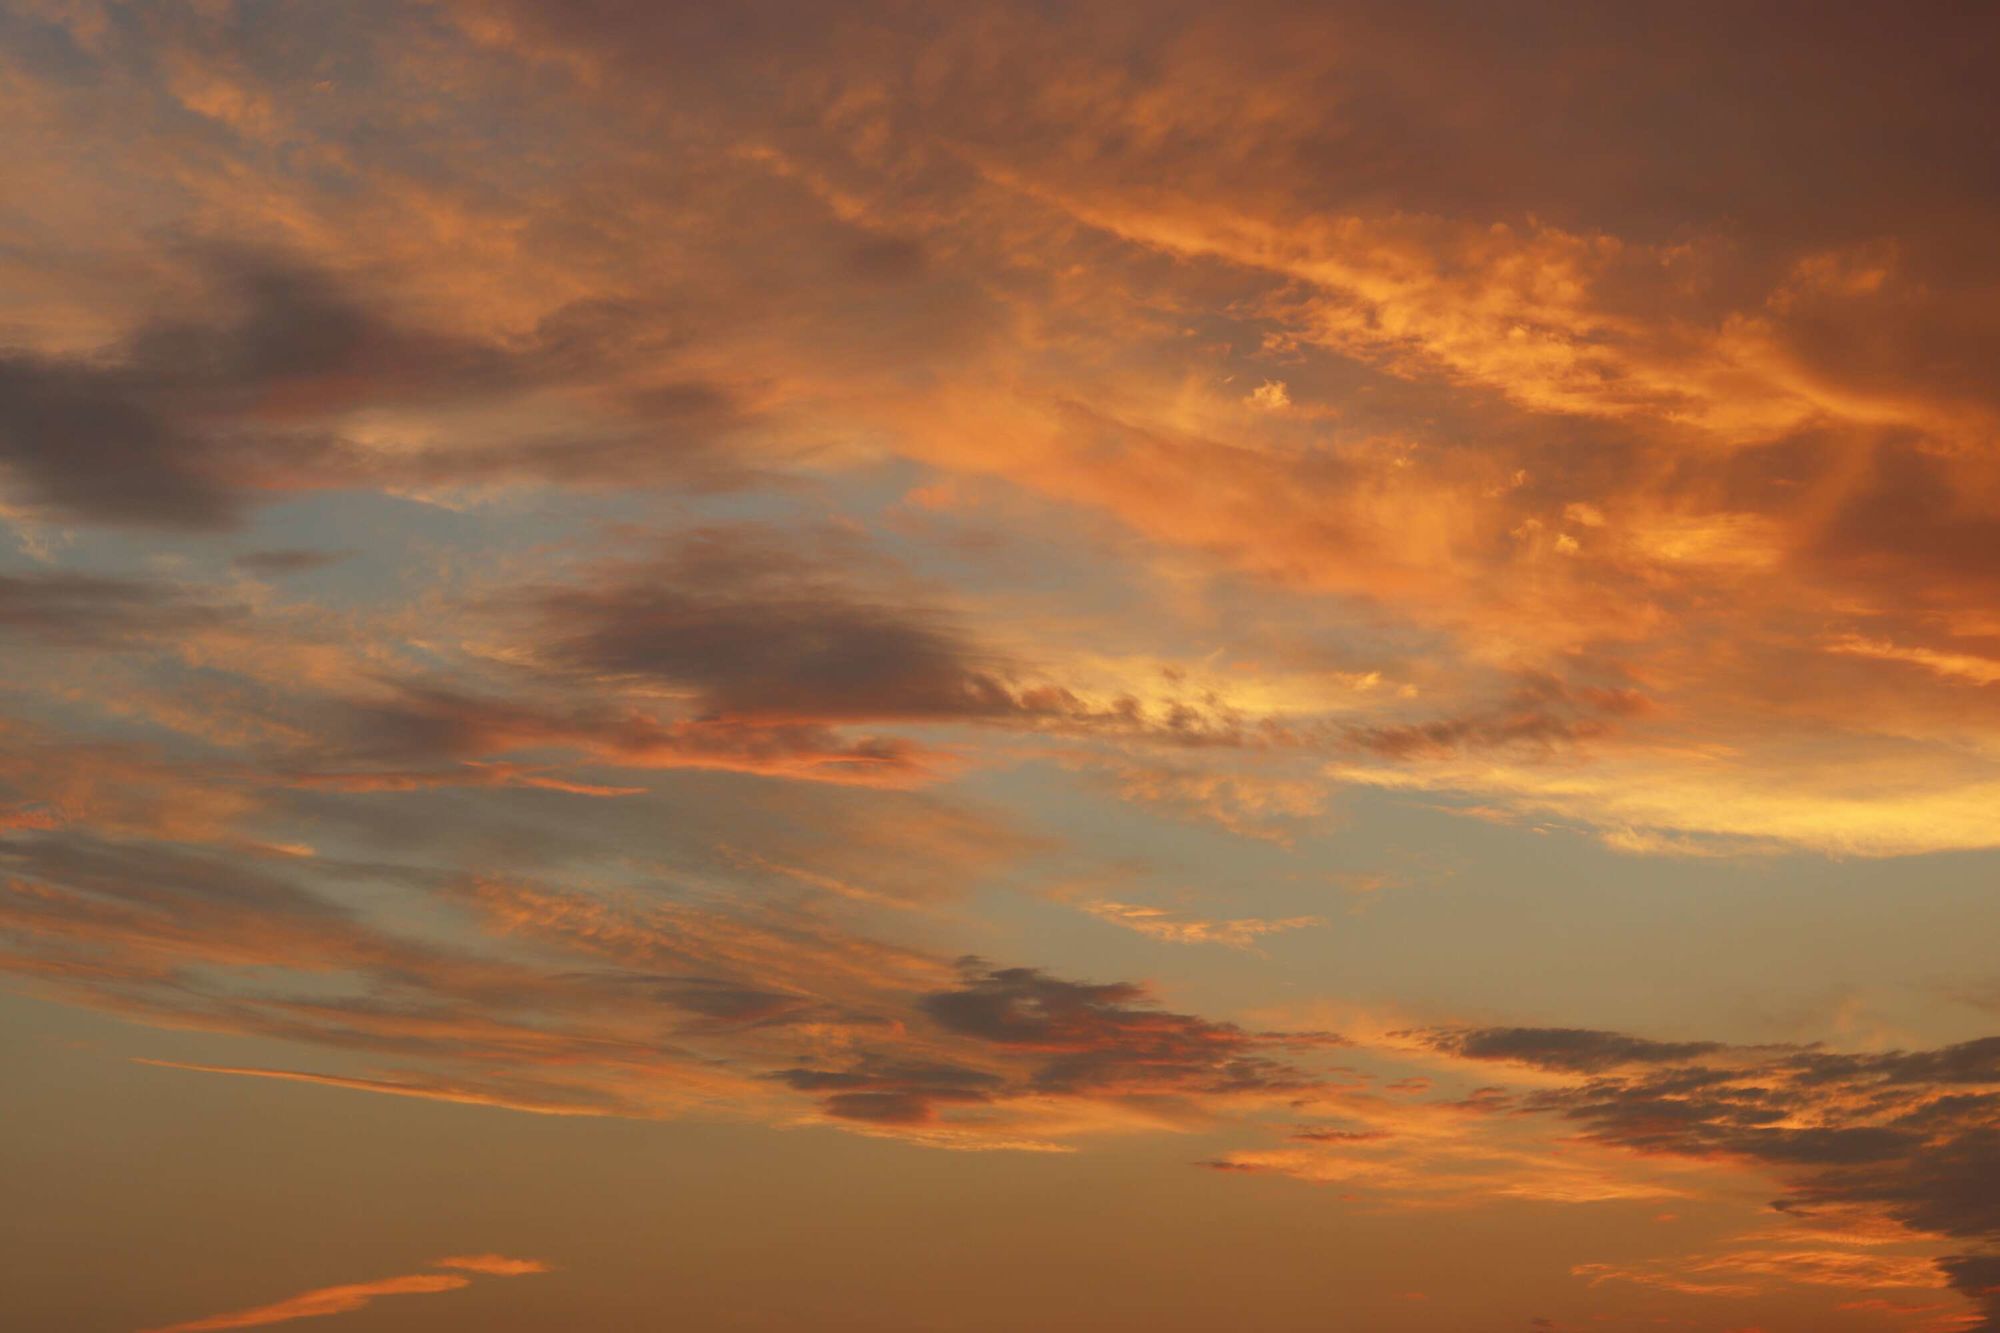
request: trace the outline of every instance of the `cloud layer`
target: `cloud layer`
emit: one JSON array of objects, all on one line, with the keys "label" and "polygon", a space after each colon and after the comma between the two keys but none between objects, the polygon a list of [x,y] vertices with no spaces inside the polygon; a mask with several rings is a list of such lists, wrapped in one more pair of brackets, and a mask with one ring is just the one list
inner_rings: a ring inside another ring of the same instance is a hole
[{"label": "cloud layer", "polygon": [[[1518,1322],[1712,1320],[1765,1329],[2000,1328],[1992,980],[1982,968],[2000,804],[2000,260],[1989,12],[1430,3],[649,5],[624,0],[112,5],[34,0],[0,15],[0,162],[12,187],[0,258],[0,969],[13,990],[130,1019],[141,1069],[224,1098],[246,1078],[552,1116],[723,1120],[953,1149],[1075,1152],[1112,1139],[1181,1143],[1207,1169],[1332,1184],[1342,1206],[1404,1217],[1478,1208],[1598,1206],[1618,1244],[1573,1257]],[[476,1254],[166,1330],[269,1324],[540,1269],[533,1261]],[[1465,1311],[1411,1302],[1397,1331],[1460,1327]],[[1699,1238],[1654,1241],[1660,1211],[1699,1213]]]}]

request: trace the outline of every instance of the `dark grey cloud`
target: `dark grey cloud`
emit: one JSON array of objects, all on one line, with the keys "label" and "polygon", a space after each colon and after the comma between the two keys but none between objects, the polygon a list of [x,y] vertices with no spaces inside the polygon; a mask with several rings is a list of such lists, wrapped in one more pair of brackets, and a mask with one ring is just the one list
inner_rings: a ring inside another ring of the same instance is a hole
[{"label": "dark grey cloud", "polygon": [[39,572],[16,575],[0,575],[0,636],[19,634],[72,645],[102,646],[153,640],[242,617],[242,609],[197,598],[182,590],[161,582],[62,572]]},{"label": "dark grey cloud", "polygon": [[30,501],[68,519],[201,531],[232,529],[258,496],[302,489],[534,477],[557,485],[652,484],[668,477],[708,486],[736,484],[745,473],[705,447],[738,419],[732,397],[719,386],[688,380],[613,394],[607,411],[556,437],[373,453],[342,440],[330,424],[340,413],[360,408],[508,397],[557,382],[586,388],[647,347],[646,314],[591,305],[555,311],[523,339],[482,341],[429,332],[372,303],[332,275],[270,251],[206,244],[192,254],[207,283],[204,309],[156,318],[116,344],[83,356],[0,349],[0,470]]},{"label": "dark grey cloud", "polygon": [[231,528],[253,492],[310,474],[339,472],[356,464],[350,452],[312,427],[312,409],[338,403],[399,401],[468,378],[493,382],[502,362],[493,350],[408,332],[342,293],[331,279],[262,252],[207,246],[196,259],[209,280],[209,307],[196,316],[174,315],[143,325],[122,343],[88,356],[45,356],[15,351],[0,357],[0,462],[33,499],[70,518],[197,530]]},{"label": "dark grey cloud", "polygon": [[1649,710],[1651,703],[1643,694],[1629,688],[1567,683],[1548,675],[1534,675],[1521,680],[1503,701],[1454,716],[1414,722],[1346,728],[1344,740],[1378,755],[1399,759],[1445,756],[1465,750],[1504,749],[1547,751],[1609,734],[1620,720]]},{"label": "dark grey cloud", "polygon": [[293,548],[274,548],[247,552],[232,558],[232,567],[259,577],[275,577],[307,572],[337,563],[346,558],[351,552]]},{"label": "dark grey cloud", "polygon": [[[1941,1261],[1940,1266],[1952,1288],[1974,1301],[1984,1321],[1974,1329],[1972,1333],[1987,1333],[2000,1328],[2000,1254],[1968,1254],[1952,1256]],[[1990,1188],[1996,1183],[1989,1178],[1985,1183]]]},{"label": "dark grey cloud", "polygon": [[1736,1160],[1766,1167],[1786,1186],[1776,1207],[1803,1215],[1825,1207],[1869,1206],[1920,1233],[1935,1235],[1962,1248],[1939,1262],[1950,1284],[1980,1305],[1982,1330],[2000,1330],[2000,1302],[1994,1299],[2000,1241],[2000,1038],[1987,1038],[1930,1050],[1850,1054],[1812,1048],[1736,1047],[1714,1042],[1660,1042],[1595,1031],[1560,1029],[1475,1029],[1432,1031],[1429,1044],[1468,1058],[1515,1062],[1592,1076],[1580,1084],[1524,1094],[1516,1104],[1520,1112],[1554,1114],[1579,1125],[1586,1137],[1639,1153]]},{"label": "dark grey cloud", "polygon": [[238,517],[238,495],[222,474],[220,461],[204,439],[185,430],[163,406],[153,401],[142,378],[122,367],[36,357],[16,352],[0,355],[0,462],[32,498],[71,518],[194,529],[230,527]]},{"label": "dark grey cloud", "polygon": [[1684,1061],[1722,1049],[1718,1042],[1658,1042],[1597,1030],[1545,1028],[1482,1028],[1430,1034],[1430,1040],[1441,1048],[1469,1058],[1512,1061],[1552,1070],[1589,1073],[1627,1065]]},{"label": "dark grey cloud", "polygon": [[1845,1055],[1815,1052],[1798,1060],[1799,1077],[1805,1082],[1833,1082],[1865,1076],[1891,1083],[1922,1084],[2000,1084],[2000,1037],[1987,1037],[1928,1051],[1898,1051],[1875,1055]]},{"label": "dark grey cloud", "polygon": [[602,562],[560,584],[516,589],[485,602],[554,686],[647,699],[672,698],[693,721],[683,740],[833,754],[851,747],[856,765],[910,763],[906,741],[839,737],[856,724],[981,723],[1054,733],[1113,736],[1177,747],[1322,745],[1338,738],[1325,726],[1246,718],[1218,696],[1196,692],[1147,707],[1128,694],[1105,702],[1089,702],[1030,662],[1017,661],[983,643],[950,612],[934,605],[890,562],[843,532],[785,533],[747,522],[678,534],[649,557]]},{"label": "dark grey cloud", "polygon": [[15,837],[0,846],[0,863],[12,874],[61,884],[104,899],[144,905],[164,912],[186,913],[205,903],[219,909],[269,912],[324,923],[347,916],[345,911],[246,858],[218,855],[161,842],[112,840],[76,833]]},{"label": "dark grey cloud", "polygon": [[1074,707],[1074,701],[1051,691],[1024,697],[1004,681],[1005,663],[979,649],[945,616],[904,600],[871,596],[827,561],[807,560],[768,531],[743,527],[696,532],[655,561],[608,568],[591,584],[548,589],[527,595],[548,662],[604,679],[678,686],[695,692],[698,712],[764,721],[973,718]]},{"label": "dark grey cloud", "polygon": [[219,308],[196,318],[166,318],[141,327],[123,348],[129,369],[171,401],[186,399],[206,406],[272,407],[259,401],[273,392],[336,380],[362,381],[385,400],[427,396],[445,388],[492,385],[515,367],[496,346],[417,331],[370,307],[328,274],[271,252],[210,245],[198,257],[213,280]]},{"label": "dark grey cloud", "polygon": [[1238,1094],[1306,1091],[1319,1079],[1271,1053],[1283,1047],[1330,1044],[1326,1034],[1262,1033],[1152,1005],[1144,988],[1130,983],[1088,983],[1063,980],[1031,967],[992,969],[978,959],[964,959],[965,985],[917,998],[914,1009],[984,1067],[928,1058],[916,1060],[885,1046],[841,1067],[797,1066],[772,1076],[795,1090],[819,1098],[823,1111],[835,1118],[914,1127],[934,1123],[941,1110],[1002,1104],[1011,1099],[1052,1094],[1090,1098],[1225,1097]]},{"label": "dark grey cloud", "polygon": [[1155,1007],[1143,987],[1123,982],[1095,984],[1065,981],[1032,968],[987,969],[979,960],[967,960],[965,986],[923,998],[920,1009],[946,1031],[1008,1050],[1034,1053],[1038,1062],[1030,1081],[1039,1090],[1065,1092],[1118,1089],[1133,1091],[1232,1093],[1304,1088],[1313,1080],[1292,1065],[1269,1054],[1288,1045],[1332,1043],[1330,1035],[1259,1032]]},{"label": "dark grey cloud", "polygon": [[519,681],[510,693],[423,678],[394,678],[372,693],[309,702],[289,711],[314,729],[310,744],[274,758],[295,783],[364,790],[373,782],[385,790],[401,785],[479,785],[497,771],[450,767],[496,756],[559,752],[580,753],[608,765],[637,768],[714,767],[870,782],[915,775],[923,769],[917,746],[902,739],[848,734],[818,722],[713,717],[663,718],[656,709],[614,693],[608,697],[535,688],[565,682]]},{"label": "dark grey cloud", "polygon": [[797,1068],[780,1071],[774,1077],[792,1089],[819,1097],[826,1114],[841,1119],[880,1124],[919,1125],[933,1121],[940,1107],[980,1105],[994,1100],[1003,1090],[1007,1080],[992,1072],[936,1061],[903,1061],[873,1057],[844,1070]]}]

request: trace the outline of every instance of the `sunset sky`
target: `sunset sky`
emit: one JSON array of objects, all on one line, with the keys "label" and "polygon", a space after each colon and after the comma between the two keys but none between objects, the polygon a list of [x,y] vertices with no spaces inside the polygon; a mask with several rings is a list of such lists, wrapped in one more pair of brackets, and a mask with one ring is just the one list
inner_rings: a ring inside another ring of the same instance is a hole
[{"label": "sunset sky", "polygon": [[775,3],[768,0],[0,0],[0,1329],[10,1333],[1040,1333],[1960,1333],[2000,1329],[2000,25],[2000,5],[1934,2]]}]

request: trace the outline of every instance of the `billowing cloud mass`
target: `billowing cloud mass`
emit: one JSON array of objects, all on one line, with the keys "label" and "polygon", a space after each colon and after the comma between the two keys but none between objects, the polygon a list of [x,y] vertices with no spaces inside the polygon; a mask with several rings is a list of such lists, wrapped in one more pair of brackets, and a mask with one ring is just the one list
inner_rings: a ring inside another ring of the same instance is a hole
[{"label": "billowing cloud mass", "polygon": [[[0,990],[0,1043],[37,1101],[0,1176],[90,1160],[112,1080],[167,1090],[136,1124],[335,1103],[481,1124],[487,1232],[405,1219],[426,1270],[169,1324],[96,1291],[79,1333],[395,1318],[376,1298],[488,1287],[487,1278],[632,1265],[643,1217],[540,1231],[583,1186],[506,1187],[555,1131],[608,1156],[626,1128],[697,1161],[717,1143],[774,1217],[821,1217],[842,1243],[937,1206],[921,1234],[834,1259],[784,1229],[674,1273],[578,1281],[565,1327],[677,1322],[784,1333],[817,1301],[888,1332],[981,1333],[1022,1321],[1002,1290],[937,1308],[908,1248],[931,1236],[1081,1274],[1076,1319],[1108,1333],[1291,1329],[1333,1307],[1384,1333],[1659,1326],[1794,1333],[2000,1328],[2000,1077],[1992,1037],[2000,794],[2000,105],[1990,75],[2000,16],[1979,7],[1410,3],[629,3],[22,0],[0,24]],[[189,1271],[122,1283],[146,1311],[255,1281],[226,1263],[243,1200],[219,1184],[188,1204]],[[1084,1208],[994,1190],[983,1153],[1043,1152]],[[0,1325],[46,1323],[73,1269],[0,1270]],[[123,1173],[166,1156],[122,1144],[74,1205],[141,1220]],[[833,1184],[860,1161],[932,1174],[949,1205]],[[1245,1275],[1228,1317],[1174,1293],[1232,1255]],[[804,1154],[765,1170],[739,1133]],[[1279,1262],[1322,1224],[1321,1263]],[[279,1189],[240,1161],[216,1180]],[[377,1198],[328,1219],[406,1214]]]}]

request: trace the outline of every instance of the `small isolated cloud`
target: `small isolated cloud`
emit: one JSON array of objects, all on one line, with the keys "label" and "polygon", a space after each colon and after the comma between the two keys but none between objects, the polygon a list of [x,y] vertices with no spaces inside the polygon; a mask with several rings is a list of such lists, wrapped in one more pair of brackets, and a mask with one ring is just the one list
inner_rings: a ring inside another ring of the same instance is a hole
[{"label": "small isolated cloud", "polygon": [[1262,383],[1244,399],[1247,403],[1256,408],[1271,412],[1281,411],[1291,406],[1291,400],[1286,382],[1267,380]]},{"label": "small isolated cloud", "polygon": [[490,1254],[442,1257],[431,1262],[433,1267],[496,1276],[513,1276],[546,1273],[550,1267],[541,1261]]},{"label": "small isolated cloud", "polygon": [[1083,910],[1097,918],[1161,941],[1188,944],[1214,943],[1240,949],[1250,949],[1262,936],[1326,924],[1324,917],[1300,916],[1277,919],[1250,918],[1208,919],[1187,916],[1162,908],[1105,900],[1083,903]]},{"label": "small isolated cloud", "polygon": [[339,562],[351,553],[344,551],[329,551],[298,548],[255,549],[235,557],[231,563],[235,569],[257,577],[271,577],[308,572]]}]

